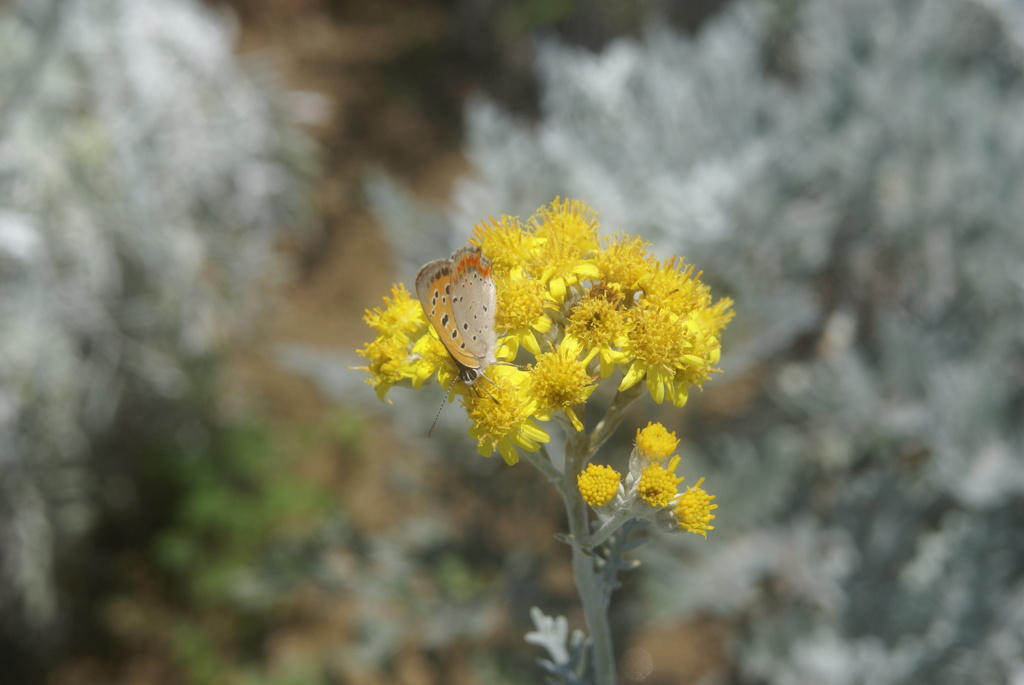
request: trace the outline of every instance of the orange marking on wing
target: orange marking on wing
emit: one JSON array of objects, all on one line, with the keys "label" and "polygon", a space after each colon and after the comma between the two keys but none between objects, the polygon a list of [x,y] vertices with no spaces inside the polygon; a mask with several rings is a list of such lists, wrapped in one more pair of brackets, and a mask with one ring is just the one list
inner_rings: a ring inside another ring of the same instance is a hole
[{"label": "orange marking on wing", "polygon": [[474,268],[485,278],[489,277],[491,273],[491,265],[489,261],[485,263],[480,252],[476,251],[474,252],[469,252],[463,255],[456,266],[456,273],[460,273],[470,267]]}]

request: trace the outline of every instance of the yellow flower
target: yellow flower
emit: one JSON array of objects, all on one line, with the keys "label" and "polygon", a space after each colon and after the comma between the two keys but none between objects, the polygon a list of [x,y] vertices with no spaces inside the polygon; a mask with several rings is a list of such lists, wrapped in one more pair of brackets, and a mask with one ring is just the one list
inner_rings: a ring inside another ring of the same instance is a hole
[{"label": "yellow flower", "polygon": [[536,401],[539,408],[534,414],[542,420],[550,420],[552,412],[560,409],[569,417],[574,428],[580,432],[584,425],[574,411],[574,406],[586,402],[597,386],[593,383],[596,379],[587,373],[586,364],[578,359],[583,346],[570,338],[564,338],[557,350],[539,355],[533,370],[529,393]]},{"label": "yellow flower", "polygon": [[459,368],[438,337],[436,331],[431,329],[412,344],[412,350],[414,357],[419,359],[420,367],[428,378],[436,373],[440,384],[444,388],[448,389],[459,373]]},{"label": "yellow flower", "polygon": [[683,356],[688,352],[691,341],[686,332],[686,322],[678,315],[657,303],[645,299],[630,311],[631,326],[628,333],[628,341],[623,352],[633,360],[619,386],[620,391],[630,388],[642,379],[646,380],[648,391],[656,403],[662,403],[667,396],[679,407],[685,403],[688,388],[684,385],[677,386],[675,379],[676,371],[680,364],[687,363]]},{"label": "yellow flower", "polygon": [[631,302],[634,294],[640,289],[642,283],[657,265],[647,252],[648,243],[639,237],[631,237],[624,234],[620,234],[606,239],[606,246],[595,255],[595,262],[600,272],[600,276],[605,286],[622,294]]},{"label": "yellow flower", "polygon": [[649,462],[659,462],[671,456],[679,444],[675,432],[668,432],[662,424],[649,422],[646,428],[637,430],[636,447],[640,455]]},{"label": "yellow flower", "polygon": [[690,487],[679,498],[674,508],[673,514],[679,527],[685,531],[701,535],[706,538],[707,531],[715,527],[709,524],[715,517],[710,511],[718,508],[718,505],[710,503],[716,496],[710,495],[701,488],[704,479],[702,476],[695,485]]},{"label": "yellow flower", "polygon": [[371,375],[366,382],[373,386],[379,399],[383,402],[392,403],[388,395],[390,388],[402,381],[407,376],[403,372],[407,357],[407,345],[395,338],[385,338],[372,341],[356,353],[370,361],[366,367],[353,367],[367,372]]},{"label": "yellow flower", "polygon": [[530,219],[535,228],[535,234],[542,240],[556,239],[575,246],[582,253],[589,253],[597,249],[599,244],[598,235],[599,222],[597,212],[584,201],[563,199],[557,197],[551,203],[538,209],[536,214]]},{"label": "yellow flower", "polygon": [[479,224],[474,228],[471,243],[480,247],[482,251],[492,261],[492,269],[499,274],[508,274],[512,269],[520,267],[528,261],[540,241],[518,218],[502,215],[499,220],[489,218],[489,224],[485,222]]},{"label": "yellow flower", "polygon": [[618,491],[621,475],[609,466],[590,464],[585,470],[580,472],[577,477],[578,488],[584,500],[592,507],[604,506],[612,500]]},{"label": "yellow flower", "polygon": [[626,311],[621,308],[622,296],[599,283],[591,287],[587,294],[571,308],[565,335],[581,342],[587,352],[586,359],[588,363],[596,354],[600,362],[600,372],[602,379],[610,376],[616,365],[629,361],[619,349],[627,343],[628,320]]},{"label": "yellow flower", "polygon": [[681,458],[677,456],[672,458],[666,468],[654,463],[644,467],[640,478],[637,484],[636,489],[641,498],[651,506],[657,508],[661,508],[669,505],[678,493],[678,483],[683,482],[684,478],[675,476],[674,471]]},{"label": "yellow flower", "polygon": [[365,311],[363,319],[366,323],[383,337],[393,337],[407,340],[410,335],[418,330],[421,334],[427,325],[426,317],[418,300],[413,300],[403,284],[398,284],[391,287],[392,298],[384,297],[385,307]]},{"label": "yellow flower", "polygon": [[653,262],[651,270],[644,280],[643,289],[645,299],[657,302],[663,307],[679,315],[685,315],[698,308],[711,306],[710,288],[700,280],[701,273],[694,274],[694,266],[685,264],[681,258],[673,256],[661,262]]},{"label": "yellow flower", "polygon": [[423,359],[410,349],[412,336],[423,336],[428,325],[419,302],[412,299],[402,284],[392,287],[392,298],[384,297],[385,307],[365,311],[364,321],[379,333],[378,337],[356,353],[368,360],[368,366],[355,368],[369,372],[368,383],[373,386],[380,400],[392,403],[387,393],[395,384],[406,383],[416,388],[420,387],[433,371],[429,364],[425,365]]},{"label": "yellow flower", "polygon": [[517,346],[520,344],[535,356],[541,353],[540,337],[551,329],[552,321],[548,312],[551,301],[543,284],[536,280],[522,276],[522,270],[518,268],[506,275],[496,275],[495,280],[498,298],[496,329],[507,331],[506,342]]},{"label": "yellow flower", "polygon": [[473,423],[468,433],[478,441],[478,452],[484,456],[490,456],[495,450],[499,451],[509,466],[518,462],[517,446],[528,451],[536,451],[540,444],[550,441],[548,434],[536,425],[531,418],[536,409],[536,401],[528,395],[528,373],[519,369],[507,366],[493,365],[487,370],[487,377],[478,379],[472,392],[462,400]]},{"label": "yellow flower", "polygon": [[719,332],[732,317],[731,301],[726,298],[712,305],[710,291],[693,272],[693,266],[687,267],[674,257],[651,271],[643,283],[643,294],[637,305],[629,310],[630,320],[629,339],[622,352],[630,359],[630,366],[620,384],[619,390],[626,390],[644,378],[652,398],[659,404],[668,398],[678,407],[686,403],[690,386],[702,384],[708,377],[720,354]]},{"label": "yellow flower", "polygon": [[702,307],[691,312],[686,321],[687,332],[691,339],[691,346],[684,358],[685,363],[678,365],[675,380],[677,384],[699,386],[709,379],[711,373],[719,370],[713,367],[719,362],[721,349],[720,338],[721,331],[733,316],[732,301],[726,297],[709,307]]},{"label": "yellow flower", "polygon": [[546,285],[558,303],[566,298],[567,289],[589,278],[595,278],[600,275],[597,267],[590,258],[598,246],[596,213],[583,202],[557,199],[549,205],[541,208],[531,220],[538,242],[524,268]]}]

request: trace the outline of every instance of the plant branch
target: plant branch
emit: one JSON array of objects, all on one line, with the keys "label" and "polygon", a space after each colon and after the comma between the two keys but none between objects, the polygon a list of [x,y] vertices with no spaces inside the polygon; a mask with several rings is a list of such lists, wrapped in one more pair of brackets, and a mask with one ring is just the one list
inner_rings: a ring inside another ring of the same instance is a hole
[{"label": "plant branch", "polygon": [[587,460],[589,460],[614,432],[621,423],[629,406],[641,395],[644,387],[642,383],[638,383],[628,389],[617,393],[611,405],[605,414],[595,427],[589,438],[587,446]]}]

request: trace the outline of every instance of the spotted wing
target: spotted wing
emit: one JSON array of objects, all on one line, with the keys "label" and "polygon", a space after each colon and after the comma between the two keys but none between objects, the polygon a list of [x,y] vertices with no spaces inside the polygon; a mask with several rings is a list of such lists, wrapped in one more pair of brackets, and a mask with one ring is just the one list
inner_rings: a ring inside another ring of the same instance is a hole
[{"label": "spotted wing", "polygon": [[474,357],[467,353],[457,326],[452,303],[452,296],[454,272],[452,261],[447,259],[439,259],[424,265],[419,271],[415,282],[417,294],[428,320],[438,334],[439,338],[453,359],[463,367],[476,368],[477,363]]},{"label": "spotted wing", "polygon": [[491,273],[491,262],[483,255],[478,247],[468,246],[455,252],[451,259],[453,276],[452,280],[451,307],[454,316],[458,337],[453,339],[461,354],[451,353],[464,366],[482,371],[495,362],[496,335],[495,330],[496,292]]}]

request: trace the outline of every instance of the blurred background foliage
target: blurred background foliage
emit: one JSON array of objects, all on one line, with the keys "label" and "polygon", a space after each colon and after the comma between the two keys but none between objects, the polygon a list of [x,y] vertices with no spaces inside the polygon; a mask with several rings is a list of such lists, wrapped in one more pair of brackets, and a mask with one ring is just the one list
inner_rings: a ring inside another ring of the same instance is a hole
[{"label": "blurred background foliage", "polygon": [[578,623],[558,504],[536,473],[476,458],[457,411],[449,409],[432,441],[421,439],[439,403],[395,391],[396,406],[382,407],[348,365],[367,333],[358,318],[397,280],[409,284],[418,266],[464,242],[472,225],[490,215],[527,214],[557,194],[587,200],[600,212],[604,230],[640,233],[663,255],[683,253],[736,308],[718,377],[681,412],[639,406],[626,425],[659,420],[683,434],[687,473],[703,473],[722,507],[709,540],[657,539],[616,599],[613,615],[624,663],[649,663],[644,683],[1017,683],[1024,677],[1024,458],[1024,172],[1024,8],[1012,0],[499,1],[165,0],[13,1],[0,5],[0,668],[0,681],[15,683],[536,683],[526,608],[535,604]]}]

